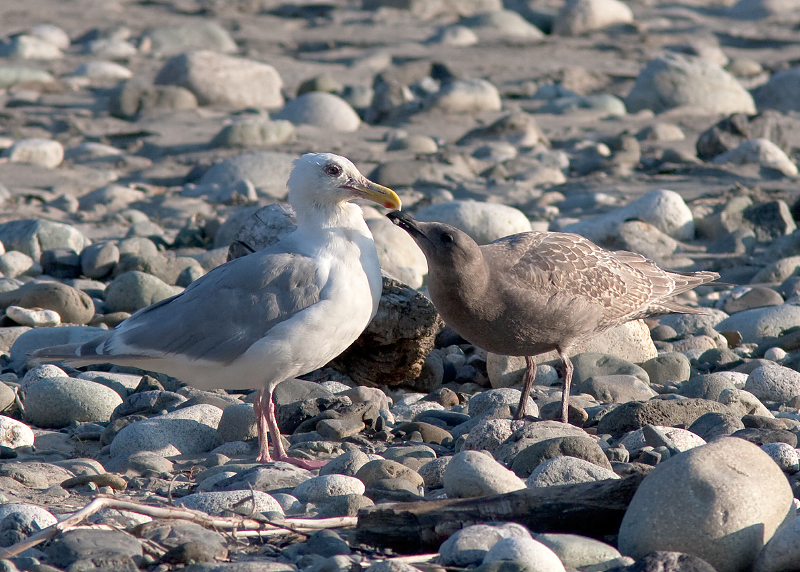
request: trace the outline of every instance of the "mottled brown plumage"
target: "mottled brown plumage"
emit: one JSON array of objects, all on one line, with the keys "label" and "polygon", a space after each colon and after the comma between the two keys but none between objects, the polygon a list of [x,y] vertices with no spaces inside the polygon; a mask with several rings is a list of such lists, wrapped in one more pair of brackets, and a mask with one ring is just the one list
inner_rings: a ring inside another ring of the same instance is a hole
[{"label": "mottled brown plumage", "polygon": [[391,212],[388,217],[412,236],[427,258],[429,270],[427,282],[430,296],[446,323],[468,341],[488,351],[504,355],[525,356],[527,365],[523,391],[516,417],[524,416],[527,399],[535,374],[536,366],[532,356],[556,349],[564,365],[564,386],[562,402],[562,421],[567,421],[568,398],[573,369],[568,353],[572,347],[608,329],[632,320],[671,313],[697,313],[702,311],[671,300],[673,296],[719,277],[713,272],[678,273],[665,271],[641,255],[625,251],[611,252],[576,234],[548,232],[526,232],[502,238],[488,245],[479,246],[466,234],[446,224],[420,222],[403,213]]}]

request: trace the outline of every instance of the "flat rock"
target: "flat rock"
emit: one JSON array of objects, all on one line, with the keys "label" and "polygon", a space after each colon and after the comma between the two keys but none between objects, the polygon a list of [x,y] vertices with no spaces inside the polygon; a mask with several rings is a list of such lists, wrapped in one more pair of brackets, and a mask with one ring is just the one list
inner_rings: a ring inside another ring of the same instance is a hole
[{"label": "flat rock", "polygon": [[568,456],[558,456],[546,460],[533,469],[525,484],[530,488],[585,482],[609,479],[617,479],[621,477],[612,471],[580,458]]},{"label": "flat rock", "polygon": [[217,428],[223,410],[211,405],[202,404],[184,408],[173,412],[143,420],[126,426],[116,435],[111,443],[111,453],[113,457],[128,455],[142,451],[151,451],[166,457],[182,454],[207,452],[212,449],[217,437]]},{"label": "flat rock", "polygon": [[509,492],[525,488],[523,481],[512,472],[487,455],[476,451],[464,451],[455,454],[447,466],[443,480],[444,489],[449,498],[463,498],[476,497]]},{"label": "flat rock", "polygon": [[25,394],[26,415],[34,425],[50,428],[63,428],[74,422],[108,422],[114,409],[122,403],[122,399],[114,390],[91,381],[66,377],[41,378],[26,387]]},{"label": "flat rock", "polygon": [[176,85],[188,89],[195,94],[200,105],[224,105],[242,107],[262,107],[268,109],[280,108],[283,104],[283,98],[281,94],[282,80],[274,67],[263,63],[216,53],[206,50],[199,50],[180,54],[167,61],[155,77],[155,84]]},{"label": "flat rock", "polygon": [[649,62],[639,75],[633,88],[625,100],[629,112],[637,112],[643,109],[652,109],[656,114],[678,106],[691,106],[710,114],[743,112],[752,114],[756,112],[755,104],[751,95],[734,77],[713,62],[700,58],[674,53],[668,53]]}]

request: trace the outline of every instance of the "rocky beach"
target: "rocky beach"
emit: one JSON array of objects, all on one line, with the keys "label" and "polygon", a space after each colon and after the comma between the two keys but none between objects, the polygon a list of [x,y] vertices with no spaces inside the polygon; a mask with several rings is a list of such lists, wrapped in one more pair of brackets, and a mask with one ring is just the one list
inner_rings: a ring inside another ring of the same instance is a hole
[{"label": "rocky beach", "polygon": [[[0,3],[0,523],[1,572],[295,572],[565,572],[781,572],[797,570],[800,559],[800,450],[800,182],[800,3],[793,0],[333,0],[327,2],[254,0],[10,0]],[[679,295],[676,301],[705,311],[635,320],[573,348],[569,423],[560,423],[562,382],[556,352],[540,355],[525,419],[513,419],[521,394],[526,359],[493,354],[467,342],[444,323],[426,292],[427,260],[411,238],[372,203],[361,204],[384,271],[379,311],[357,342],[325,367],[278,385],[274,395],[278,423],[289,455],[327,464],[315,471],[280,462],[258,464],[254,382],[244,379],[240,390],[203,391],[156,372],[106,365],[75,368],[28,360],[34,350],[94,339],[141,309],[177,294],[215,267],[279,241],[296,227],[285,188],[294,160],[311,151],[347,156],[370,180],[395,190],[414,219],[452,224],[481,244],[528,230],[578,233],[606,249],[639,252],[667,270],[719,272],[720,279]]]}]

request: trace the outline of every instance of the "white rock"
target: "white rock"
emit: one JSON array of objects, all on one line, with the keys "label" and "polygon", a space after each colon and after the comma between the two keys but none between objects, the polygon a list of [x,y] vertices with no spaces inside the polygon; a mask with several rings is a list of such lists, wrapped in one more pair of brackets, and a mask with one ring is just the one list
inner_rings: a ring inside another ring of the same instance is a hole
[{"label": "white rock", "polygon": [[104,38],[102,39],[94,40],[85,45],[85,52],[101,58],[125,60],[138,54],[137,48],[129,42],[122,40],[110,38]]},{"label": "white rock", "polygon": [[668,53],[649,62],[639,75],[633,88],[625,100],[626,107],[631,114],[648,108],[657,114],[676,107],[684,107],[688,110],[706,114],[756,113],[756,107],[752,96],[735,78],[715,63],[696,57],[673,53]]},{"label": "white rock", "polygon": [[178,85],[186,88],[194,93],[201,105],[224,105],[238,107],[260,107],[268,109],[276,109],[282,107],[284,102],[281,94],[282,80],[274,67],[263,63],[216,53],[205,50],[183,53],[168,60],[158,73],[155,80],[155,84]]},{"label": "white rock", "polygon": [[58,519],[51,513],[41,506],[35,504],[21,503],[8,503],[0,506],[0,520],[4,519],[10,515],[14,515],[18,521],[34,530],[41,530],[57,523]]},{"label": "white rock", "polygon": [[[38,265],[31,257],[24,253],[15,250],[11,250],[0,255],[0,273],[7,278],[15,278],[22,275],[31,273]],[[39,273],[42,271],[39,268]]]},{"label": "white rock", "polygon": [[23,326],[36,327],[52,327],[57,326],[61,323],[61,319],[58,313],[52,310],[42,309],[30,309],[12,305],[7,307],[5,311],[6,316],[18,324]]},{"label": "white rock", "polygon": [[783,360],[787,356],[787,352],[781,348],[777,347],[773,347],[768,349],[764,353],[764,359],[777,362]]},{"label": "white rock", "polygon": [[141,451],[150,451],[166,457],[178,455],[206,452],[213,448],[217,435],[217,427],[222,415],[222,409],[208,404],[199,404],[133,423],[123,428],[114,438],[110,446],[111,457],[130,454]]},{"label": "white rock", "polygon": [[28,35],[20,35],[13,38],[8,46],[0,46],[0,57],[7,57],[31,60],[41,60],[46,61],[63,59],[63,53],[58,47],[47,41],[39,37]]},{"label": "white rock", "polygon": [[[484,419],[470,430],[463,445],[462,450],[473,450],[486,451],[491,453],[511,435],[513,431],[524,423],[521,421],[516,421],[509,419]],[[538,415],[538,406],[534,412],[528,410],[528,414],[533,415]]]},{"label": "white rock", "polygon": [[525,537],[512,537],[503,539],[494,544],[484,558],[483,564],[501,561],[510,561],[518,563],[535,572],[564,572],[565,568],[558,556],[549,548],[543,544],[531,538]]},{"label": "white rock", "polygon": [[783,471],[790,474],[794,474],[800,470],[800,458],[796,449],[787,443],[779,442],[763,444],[760,448],[773,459]]},{"label": "white rock", "polygon": [[390,410],[395,419],[395,423],[400,423],[413,420],[416,416],[425,411],[438,410],[444,410],[445,408],[441,404],[431,401],[420,401],[410,404],[398,404]]},{"label": "white rock", "polygon": [[711,161],[715,164],[723,164],[727,163],[740,164],[757,164],[778,171],[787,176],[796,176],[798,172],[797,165],[776,145],[767,139],[750,139],[743,142],[735,148],[720,154]]},{"label": "white rock", "polygon": [[445,203],[435,204],[422,209],[415,214],[418,220],[429,222],[437,221],[456,227],[469,235],[479,244],[487,244],[499,238],[510,235],[531,230],[530,222],[522,212],[515,208],[500,204],[471,201],[450,201]]},{"label": "white rock", "polygon": [[462,451],[454,455],[446,467],[443,483],[448,498],[464,498],[477,497],[508,492],[525,488],[523,481],[511,471],[503,466],[486,454],[474,451]]},{"label": "white rock", "polygon": [[81,64],[73,74],[74,76],[85,77],[91,79],[99,79],[120,80],[132,78],[133,73],[127,68],[114,62],[104,61],[92,61]]},{"label": "white rock", "polygon": [[61,144],[57,141],[46,139],[36,138],[17,140],[8,150],[6,155],[11,162],[28,163],[51,169],[58,167],[62,162],[64,155],[64,150]]},{"label": "white rock", "polygon": [[485,12],[463,19],[461,24],[476,30],[479,36],[483,36],[488,39],[505,38],[512,38],[517,41],[521,40],[535,42],[544,39],[542,31],[522,17],[519,13],[512,10],[494,10]]},{"label": "white rock", "polygon": [[30,31],[30,35],[37,37],[55,46],[61,50],[65,50],[69,47],[71,42],[68,34],[60,27],[50,24],[40,24],[33,27]]},{"label": "white rock", "polygon": [[[500,406],[507,405],[515,409],[519,403],[521,395],[521,390],[506,387],[482,391],[471,398],[469,402],[469,413],[472,418],[476,417],[485,412]],[[526,410],[529,415],[538,415],[538,408],[533,400],[529,396],[526,407]]]},{"label": "white rock", "polygon": [[526,480],[527,488],[533,488],[610,479],[620,479],[619,475],[608,469],[599,466],[580,458],[567,456],[559,456],[548,459],[537,466]]},{"label": "white rock", "polygon": [[595,242],[607,242],[614,239],[618,234],[619,227],[626,221],[633,219],[648,222],[666,234],[679,240],[690,240],[694,238],[694,223],[691,211],[679,194],[669,190],[655,190],[619,209],[565,226],[562,230],[566,232],[576,232]]},{"label": "white rock", "polygon": [[20,390],[24,393],[30,384],[40,379],[59,377],[68,378],[70,377],[60,368],[52,364],[42,364],[27,371],[25,375],[20,382]]},{"label": "white rock", "polygon": [[7,447],[14,448],[34,445],[34,433],[28,426],[20,421],[4,416],[0,415],[0,445]]},{"label": "white rock", "polygon": [[455,47],[467,47],[477,44],[479,40],[478,36],[468,27],[457,25],[444,27],[434,36],[429,41],[429,43],[436,44],[442,44]]},{"label": "white rock", "polygon": [[792,369],[775,364],[768,364],[753,370],[750,374],[744,388],[761,400],[785,402],[800,394],[800,373]]},{"label": "white rock", "polygon": [[315,477],[307,480],[295,487],[291,494],[296,497],[299,501],[304,502],[320,503],[330,500],[330,497],[353,494],[363,494],[365,491],[365,486],[363,482],[355,477],[339,474],[329,474]]},{"label": "white rock", "polygon": [[281,506],[272,496],[265,492],[253,490],[235,490],[231,491],[201,492],[182,497],[175,502],[176,505],[204,512],[217,516],[227,516],[231,511],[241,514],[249,515],[253,512],[275,512],[283,514]]},{"label": "white rock", "polygon": [[615,24],[632,23],[634,19],[631,9],[625,4],[617,0],[568,0],[566,4],[560,9],[553,24],[553,34],[569,36],[579,35],[594,30],[600,29]]},{"label": "white rock", "polygon": [[341,132],[354,132],[359,128],[361,121],[358,115],[348,103],[338,96],[330,93],[320,92],[308,92],[286,103],[283,109],[274,114],[275,118],[288,120],[296,125],[306,124],[329,130]]},{"label": "white rock", "polygon": [[450,113],[476,113],[486,111],[498,111],[502,109],[502,103],[498,89],[488,81],[481,79],[466,79],[452,81],[446,84],[436,93],[432,96],[428,103],[430,107]]},{"label": "white rock", "polygon": [[[706,444],[705,440],[690,431],[676,427],[658,426],[653,426],[672,440],[678,450],[682,452]],[[624,447],[630,451],[643,448],[647,445],[642,428],[629,432],[618,442],[618,446]]]},{"label": "white rock", "polygon": [[404,231],[390,222],[386,217],[381,216],[377,218],[368,218],[366,222],[373,235],[381,267],[387,273],[399,279],[414,288],[418,288],[422,286],[424,276],[428,271],[426,258],[413,239]]}]

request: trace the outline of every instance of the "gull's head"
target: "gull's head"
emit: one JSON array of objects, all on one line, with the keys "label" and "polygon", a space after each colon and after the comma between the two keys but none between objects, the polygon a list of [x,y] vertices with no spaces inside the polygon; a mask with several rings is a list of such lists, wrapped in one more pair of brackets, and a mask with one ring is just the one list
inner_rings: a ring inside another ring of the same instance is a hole
[{"label": "gull's head", "polygon": [[453,271],[465,269],[477,262],[482,260],[482,254],[479,246],[471,237],[459,229],[443,223],[418,221],[409,215],[398,211],[394,211],[387,214],[391,222],[406,231],[417,244],[422,251],[429,263],[429,274],[436,267]]},{"label": "gull's head", "polygon": [[369,200],[388,208],[397,209],[401,208],[401,202],[395,191],[371,181],[361,174],[352,162],[344,157],[329,153],[310,153],[303,155],[294,161],[294,166],[287,184],[289,191],[289,202],[297,209],[298,205],[308,204],[320,206],[340,204],[358,198]]}]

